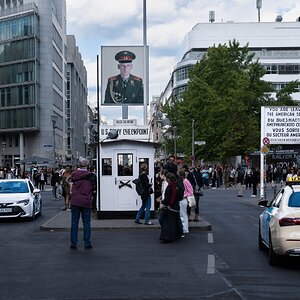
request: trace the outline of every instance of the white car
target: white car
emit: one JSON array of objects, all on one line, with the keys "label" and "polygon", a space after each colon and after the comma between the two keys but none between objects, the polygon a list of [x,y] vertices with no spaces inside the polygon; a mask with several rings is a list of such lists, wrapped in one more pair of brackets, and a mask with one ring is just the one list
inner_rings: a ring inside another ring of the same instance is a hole
[{"label": "white car", "polygon": [[267,207],[260,216],[259,219],[259,231],[258,242],[260,250],[268,249],[269,253],[269,261],[270,265],[276,265],[281,256],[300,256],[300,180],[293,179],[295,180],[286,183],[288,184],[280,189],[279,189],[272,201],[262,200],[257,204],[261,207]]},{"label": "white car", "polygon": [[35,188],[33,184],[30,180],[26,179],[6,179],[4,180],[0,180],[0,218],[11,218],[24,217],[29,219],[34,220],[35,216],[41,215],[42,211],[42,200],[40,190]]}]

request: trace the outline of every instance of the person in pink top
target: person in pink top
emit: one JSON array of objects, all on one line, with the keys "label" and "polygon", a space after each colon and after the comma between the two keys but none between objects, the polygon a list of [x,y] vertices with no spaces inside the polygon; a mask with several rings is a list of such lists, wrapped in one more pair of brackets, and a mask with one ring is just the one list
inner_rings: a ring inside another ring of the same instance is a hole
[{"label": "person in pink top", "polygon": [[187,197],[193,195],[193,188],[189,180],[186,178],[187,174],[185,170],[186,169],[180,168],[177,173],[179,177],[183,180],[184,189],[184,193],[183,198],[180,202],[180,217],[182,224],[183,228],[183,232],[184,234],[189,233],[189,226],[188,221],[187,208],[188,204]]}]

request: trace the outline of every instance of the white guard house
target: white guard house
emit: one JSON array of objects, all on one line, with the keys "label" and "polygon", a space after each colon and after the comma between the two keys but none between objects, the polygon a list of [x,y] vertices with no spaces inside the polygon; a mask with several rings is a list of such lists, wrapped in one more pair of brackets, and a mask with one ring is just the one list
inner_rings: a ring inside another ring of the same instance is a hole
[{"label": "white guard house", "polygon": [[[132,181],[138,177],[140,173],[140,167],[142,163],[147,163],[149,172],[149,180],[152,181],[154,189],[154,143],[150,141],[150,126],[135,126],[127,125],[105,126],[101,125],[100,130],[100,159],[100,194],[97,205],[97,214],[98,218],[117,218],[134,217],[140,207],[142,202],[140,196],[136,193],[135,185]],[[105,140],[108,133],[112,130],[118,130],[118,138],[114,140]],[[153,215],[154,207],[154,196],[151,195],[152,199],[151,212]]]}]

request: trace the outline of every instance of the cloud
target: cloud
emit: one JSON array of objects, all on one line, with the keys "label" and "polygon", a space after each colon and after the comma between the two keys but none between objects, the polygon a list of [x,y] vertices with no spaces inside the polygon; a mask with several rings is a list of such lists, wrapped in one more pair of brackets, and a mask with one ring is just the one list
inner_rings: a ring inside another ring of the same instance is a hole
[{"label": "cloud", "polygon": [[[215,22],[225,22],[229,21],[240,22],[257,22],[257,15],[256,0],[212,0],[208,1],[190,0],[147,0],[147,38],[150,49],[150,72],[149,76],[150,82],[149,90],[151,99],[153,95],[159,95],[165,89],[176,62],[175,59],[185,35],[198,23],[208,23],[209,11],[215,11]],[[143,45],[143,0],[130,0],[126,2],[119,0],[67,0],[67,10],[68,34],[74,34],[88,72],[89,102],[95,104],[97,99],[96,90],[96,55],[100,53],[101,45]],[[283,15],[283,22],[293,22],[300,16],[300,2],[293,0],[283,0],[279,1],[269,0],[263,0],[261,12],[261,22],[273,22],[278,14]]]}]

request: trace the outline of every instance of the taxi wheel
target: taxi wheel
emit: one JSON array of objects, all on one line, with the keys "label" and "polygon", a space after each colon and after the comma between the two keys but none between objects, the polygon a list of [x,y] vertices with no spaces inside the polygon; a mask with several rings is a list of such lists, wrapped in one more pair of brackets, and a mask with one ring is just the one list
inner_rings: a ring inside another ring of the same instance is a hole
[{"label": "taxi wheel", "polygon": [[278,263],[278,258],[276,254],[274,253],[273,248],[271,236],[270,234],[269,239],[269,264],[273,266],[277,265]]}]

